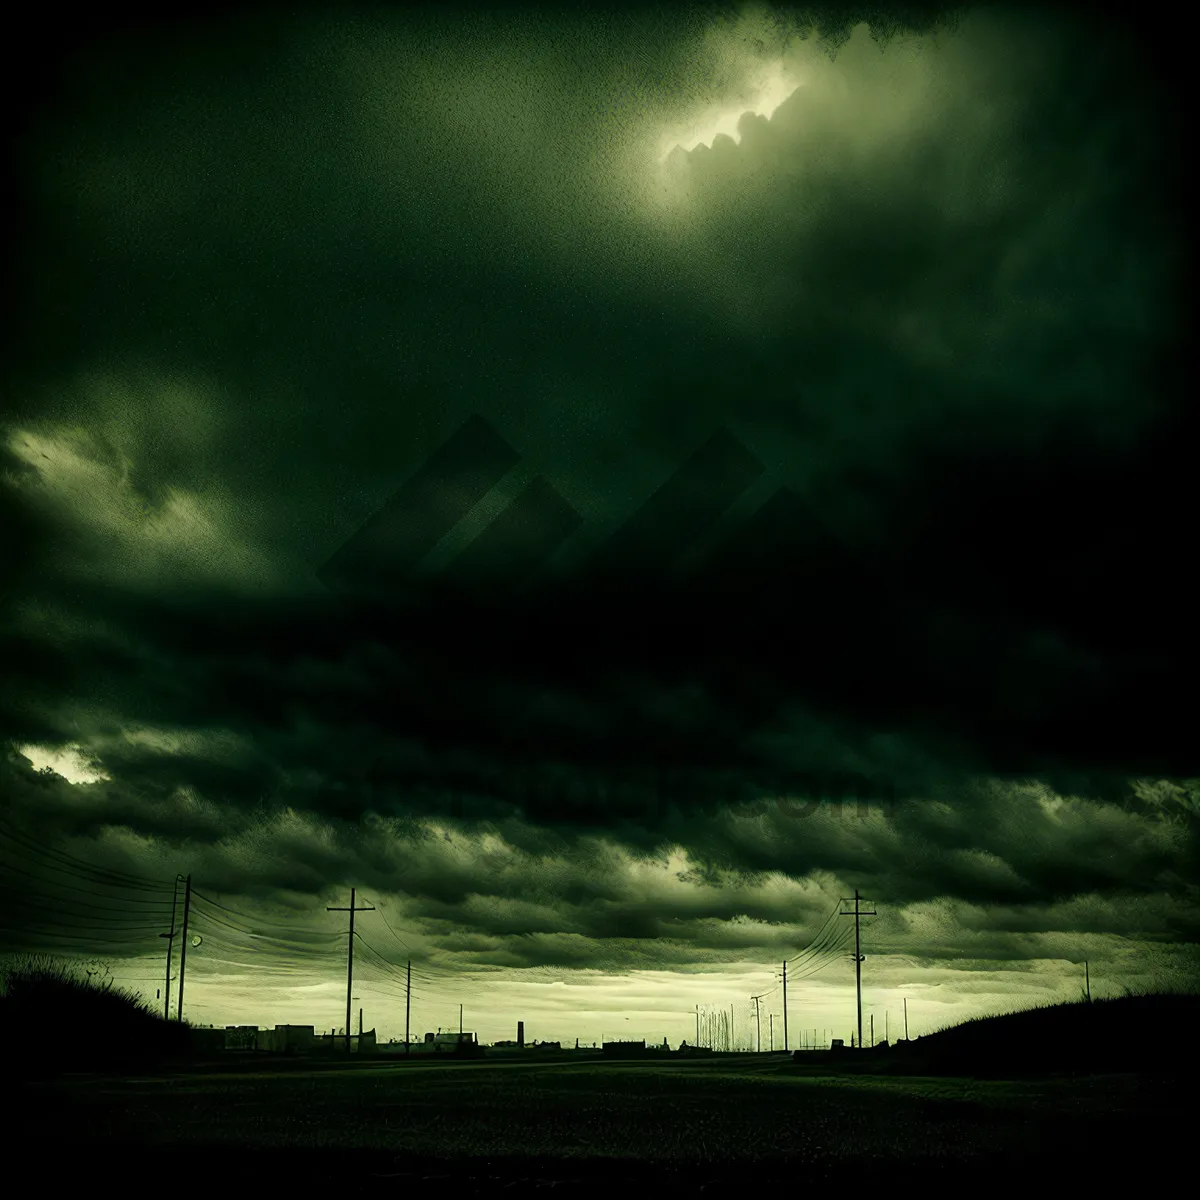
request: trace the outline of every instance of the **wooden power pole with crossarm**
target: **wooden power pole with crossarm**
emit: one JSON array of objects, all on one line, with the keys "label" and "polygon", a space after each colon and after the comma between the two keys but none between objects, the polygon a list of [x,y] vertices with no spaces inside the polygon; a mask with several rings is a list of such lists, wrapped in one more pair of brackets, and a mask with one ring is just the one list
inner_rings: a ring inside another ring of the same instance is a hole
[{"label": "wooden power pole with crossarm", "polygon": [[[841,912],[841,916],[853,916],[855,920],[855,948],[854,957],[856,972],[857,1028],[857,1045],[860,1050],[863,1046],[862,1025],[861,980],[861,964],[865,957],[861,954],[860,937],[860,917],[877,915],[874,909],[866,910],[861,907],[862,902],[857,888],[853,899],[854,907],[853,912]],[[842,902],[849,903],[849,899]]]},{"label": "wooden power pole with crossarm", "polygon": [[351,1024],[354,938],[354,915],[356,911],[374,911],[373,905],[356,908],[355,901],[356,890],[352,887],[351,896],[351,904],[348,909],[343,907],[327,907],[327,911],[349,911],[349,923],[347,998],[345,1036],[346,1051],[349,1056],[351,1049]]}]

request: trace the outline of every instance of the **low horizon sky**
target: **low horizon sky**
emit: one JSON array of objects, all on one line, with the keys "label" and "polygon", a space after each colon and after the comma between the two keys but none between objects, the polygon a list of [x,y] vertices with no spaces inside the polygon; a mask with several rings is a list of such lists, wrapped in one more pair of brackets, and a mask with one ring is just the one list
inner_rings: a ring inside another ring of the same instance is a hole
[{"label": "low horizon sky", "polygon": [[624,1038],[693,1042],[697,1007],[733,1013],[739,1045],[783,1035],[781,964],[788,961],[788,1040],[855,1033],[852,896],[862,894],[863,1031],[921,1034],[972,1017],[1079,997],[1088,963],[1092,996],[1200,985],[1200,778],[1189,694],[1197,663],[1193,589],[1186,581],[1197,425],[1184,352],[1185,162],[1166,35],[1067,7],[895,8],[893,18],[775,5],[565,8],[501,5],[428,8],[251,6],[156,22],[112,16],[65,41],[46,23],[29,46],[47,64],[17,129],[9,403],[0,417],[0,952],[68,955],[157,1000],[174,910],[177,974],[183,876],[192,876],[184,1015],[199,1024],[345,1026],[347,913],[357,895],[353,1025],[403,1037],[405,964],[413,962],[412,1033],[466,1027],[483,1041]]}]

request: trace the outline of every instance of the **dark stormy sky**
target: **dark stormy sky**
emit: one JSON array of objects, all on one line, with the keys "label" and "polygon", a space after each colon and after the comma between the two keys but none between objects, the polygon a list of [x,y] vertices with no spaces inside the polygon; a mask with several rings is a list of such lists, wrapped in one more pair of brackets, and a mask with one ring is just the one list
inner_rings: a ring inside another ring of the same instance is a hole
[{"label": "dark stormy sky", "polygon": [[1087,959],[1095,992],[1194,982],[1199,918],[1192,558],[1195,422],[1183,375],[1184,198],[1179,106],[1162,34],[1052,7],[803,17],[787,7],[459,8],[269,10],[42,35],[11,140],[18,206],[10,252],[9,390],[0,434],[3,642],[4,947],[83,955],[154,996],[177,872],[194,879],[185,1011],[198,1022],[344,1023],[345,906],[352,886],[365,903],[355,995],[384,1037],[404,1032],[397,963],[413,958],[416,1029],[465,1023],[491,1041],[524,1015],[529,1037],[693,1036],[696,1004],[735,1005],[744,1038],[752,992],[780,1019],[779,963],[790,959],[792,1026],[851,1033],[854,979],[839,900],[860,890],[878,912],[864,924],[864,1004],[881,1018],[908,996],[916,1033],[964,1016],[1078,994]]}]

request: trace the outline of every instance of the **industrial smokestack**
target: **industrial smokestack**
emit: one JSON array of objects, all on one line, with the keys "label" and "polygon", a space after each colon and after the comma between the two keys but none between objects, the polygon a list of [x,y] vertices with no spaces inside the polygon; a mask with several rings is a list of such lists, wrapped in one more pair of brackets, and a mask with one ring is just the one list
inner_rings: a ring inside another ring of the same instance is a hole
[{"label": "industrial smokestack", "polygon": [[519,1049],[524,1047],[524,1025],[523,1021],[519,1021],[517,1027],[517,1041]]}]

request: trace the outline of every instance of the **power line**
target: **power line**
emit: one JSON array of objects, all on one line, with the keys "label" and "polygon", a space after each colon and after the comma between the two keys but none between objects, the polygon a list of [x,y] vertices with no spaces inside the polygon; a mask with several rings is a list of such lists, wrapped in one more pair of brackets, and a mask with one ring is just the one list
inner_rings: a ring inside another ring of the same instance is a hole
[{"label": "power line", "polygon": [[293,974],[320,974],[322,967],[335,961],[334,947],[322,952],[312,951],[307,954],[293,951],[272,951],[267,957],[267,963],[262,962],[261,947],[246,944],[241,939],[228,936],[221,928],[210,929],[202,924],[203,936],[202,947],[198,961],[201,965],[221,961],[232,963],[234,960],[212,953],[213,950],[259,961],[235,964],[258,971],[283,970]]},{"label": "power line", "polygon": [[395,939],[407,950],[411,952],[411,947],[401,938],[395,932],[387,921],[381,910],[377,907],[374,911],[379,915],[385,926]]},{"label": "power line", "polygon": [[[333,961],[335,948],[331,947],[323,951],[312,950],[306,953],[294,951],[280,951],[272,948],[271,965],[297,973],[307,971],[310,975],[315,971],[319,973],[322,966]],[[241,942],[228,938],[219,931],[210,931],[205,927],[205,939],[215,948],[242,955],[256,955],[262,947],[248,946]],[[219,961],[206,951],[200,961]],[[271,969],[260,962],[252,965],[255,970]]]},{"label": "power line", "polygon": [[[336,947],[285,947],[266,946],[257,938],[250,942],[239,930],[233,930],[233,936],[224,931],[228,926],[217,925],[210,913],[199,912],[200,928],[211,947],[241,956],[250,956],[260,960],[253,966],[258,970],[266,970],[261,957],[266,951],[266,959],[271,966],[287,966],[289,971],[304,971],[321,973],[322,967],[333,960]],[[200,956],[200,962],[216,960],[209,950],[204,950]],[[208,922],[215,922],[211,929]]]},{"label": "power line", "polygon": [[[219,922],[232,930],[255,940],[281,945],[296,953],[319,954],[327,952],[326,947],[307,944],[313,941],[327,941],[330,947],[340,941],[341,934],[307,929],[298,932],[294,927],[284,926],[252,917],[193,890],[193,898],[220,909],[231,916],[240,917],[254,926],[284,929],[292,936],[283,938],[244,927],[200,908],[205,920]],[[414,967],[413,974],[419,980],[435,986],[440,980],[438,974]],[[360,931],[356,930],[356,937],[360,943],[372,950],[384,962],[398,971],[398,965],[390,963],[364,939]],[[380,913],[389,932],[400,942],[404,942]]]},{"label": "power line", "polygon": [[[205,919],[219,923],[247,937],[286,945],[319,943],[323,941],[332,944],[340,939],[340,934],[326,930],[289,928],[290,937],[281,937],[273,934],[260,932],[252,928],[247,928],[216,914],[204,912]],[[193,901],[199,899],[201,905],[205,904],[214,905],[229,914],[236,911],[217,904],[193,891]],[[288,928],[283,926],[270,926],[276,928]],[[196,910],[203,912],[202,907]]]},{"label": "power line", "polygon": [[[96,884],[93,880],[93,888],[85,888],[48,879],[24,868],[5,863],[5,871],[18,873],[36,881],[45,887],[57,887],[79,892],[92,897],[96,900],[117,899],[116,897],[105,897],[95,891]],[[118,902],[124,905],[137,905],[150,906],[160,909],[169,909],[170,905],[165,899],[148,899],[132,897],[121,897]],[[109,888],[126,886],[106,883],[102,885]],[[74,878],[82,878],[72,872],[66,872]]]},{"label": "power line", "polygon": [[848,926],[843,933],[822,952],[824,957],[811,961],[792,977],[799,979],[808,978],[829,966],[840,959],[840,952],[850,939],[852,932]]},{"label": "power line", "polygon": [[[825,927],[830,922],[829,917],[808,948],[787,961],[789,967],[803,957],[809,959],[794,972],[789,972],[789,978],[797,980],[807,978],[821,970],[837,959],[837,953],[848,938],[850,931],[840,929],[831,937]],[[778,983],[758,996],[764,1000],[779,990],[782,984]],[[837,915],[835,910],[831,917]],[[777,974],[776,979],[782,978]]]},{"label": "power line", "polygon": [[27,852],[41,858],[55,861],[62,865],[86,872],[91,875],[106,876],[111,882],[124,886],[150,888],[157,890],[166,890],[172,887],[171,883],[136,874],[99,866],[63,850],[44,845],[27,833],[13,827],[10,823],[0,820],[0,831]]},{"label": "power line", "polygon": [[0,933],[13,933],[23,938],[32,934],[38,937],[47,937],[66,938],[80,945],[86,945],[96,942],[115,942],[134,943],[154,940],[159,934],[153,933],[136,936],[107,937],[94,933],[68,933],[51,930],[26,928],[17,930],[4,926],[0,926]]},{"label": "power line", "polygon": [[99,867],[64,851],[41,845],[26,833],[16,829],[8,822],[0,818],[0,831],[28,852],[44,859],[50,859],[86,872],[93,876],[107,876],[113,884],[146,890],[163,891],[173,891],[175,884],[109,868]]},{"label": "power line", "polygon": [[[410,973],[427,984],[438,985],[449,982],[453,978],[456,983],[463,977],[446,973],[439,975],[432,975],[424,973],[413,967]],[[360,943],[379,959],[389,970],[397,973],[398,979],[402,971],[400,964],[393,962],[385,957],[367,942],[360,931],[356,929],[356,936]]]},{"label": "power line", "polygon": [[[215,973],[228,982],[231,977],[243,972],[252,976],[254,980],[265,979],[272,979],[294,981],[311,981],[314,977],[312,972],[277,967],[265,969],[258,964],[240,962],[234,959],[210,956],[205,962],[206,967],[209,964],[218,964],[227,970],[221,972],[203,971],[198,972],[200,978],[211,978]],[[332,979],[324,982],[335,983]]]},{"label": "power line", "polygon": [[837,936],[834,932],[837,928],[836,924],[830,924],[837,915],[837,909],[835,909],[822,925],[807,948],[789,960],[789,965],[799,963],[801,959],[820,954],[833,938]]},{"label": "power line", "polygon": [[[835,919],[839,911],[838,906],[835,906],[816,933],[810,943],[810,947],[820,940],[824,934],[831,925],[836,925]],[[788,960],[790,964],[808,952],[807,948]]]},{"label": "power line", "polygon": [[[0,888],[11,894],[26,897],[43,897],[63,907],[74,906],[89,913],[109,911],[121,911],[141,919],[152,919],[161,914],[168,921],[171,904],[155,900],[149,908],[143,907],[148,903],[143,901],[130,901],[114,897],[100,897],[87,889],[40,879],[23,870],[6,866],[4,871],[24,875],[49,886],[44,886],[0,884]],[[54,887],[81,894],[68,896],[55,894]],[[114,903],[103,903],[111,899]]]},{"label": "power line", "polygon": [[[413,965],[411,968],[412,975],[432,984],[449,981],[452,978],[459,978],[454,972],[450,972],[427,966],[419,966]],[[361,932],[358,930],[357,935],[363,944],[367,944]],[[407,944],[397,937],[397,940],[402,942],[408,949]],[[394,966],[399,970],[399,964],[395,962]],[[390,930],[390,926],[388,926],[390,932],[395,936],[394,931]],[[378,908],[374,911],[378,912]],[[411,958],[407,961],[411,962]]]},{"label": "power line", "polygon": [[162,932],[163,924],[114,920],[71,915],[69,920],[57,921],[32,915],[34,910],[29,905],[0,908],[0,920],[8,920],[29,929],[45,929],[68,933],[72,931],[102,931],[107,933],[136,935],[141,933]]},{"label": "power line", "polygon": [[332,953],[319,959],[315,957],[304,958],[279,954],[268,956],[266,963],[260,954],[251,948],[236,944],[231,944],[211,935],[206,935],[201,944],[204,948],[199,957],[200,964],[218,961],[217,954],[233,955],[255,970],[285,970],[294,974],[308,974],[312,976],[322,976],[328,973],[336,959]]},{"label": "power line", "polygon": [[377,951],[362,937],[361,932],[356,931],[356,936],[359,942],[363,947],[383,968],[389,975],[399,979],[399,967],[386,959]]},{"label": "power line", "polygon": [[[158,893],[158,889],[150,889],[134,884],[104,878],[53,862],[39,861],[35,859],[30,865],[37,866],[41,871],[56,872],[92,884],[93,888],[98,887],[110,889],[123,889],[131,891]],[[42,880],[43,876],[22,867],[8,867],[34,879]],[[152,901],[142,900],[139,903],[166,903],[165,899]],[[30,857],[22,848],[21,857]],[[134,902],[131,897],[129,902]]]},{"label": "power line", "polygon": [[[223,904],[193,890],[193,897],[198,897],[202,900],[226,913],[233,915],[262,928],[284,930],[290,933],[295,931],[296,926],[264,919],[247,914]],[[332,934],[327,930],[318,930],[314,928],[303,932],[310,932],[315,936],[325,936],[340,937],[340,934]],[[257,929],[251,929],[245,932],[258,934]]]},{"label": "power line", "polygon": [[[403,976],[397,976],[389,970],[385,981],[375,981],[378,986],[390,989],[393,985],[400,989],[399,994],[403,996],[408,986]],[[413,998],[424,998],[426,993],[414,988],[409,991]],[[366,943],[361,943],[372,955],[376,954]],[[368,965],[380,970],[378,965],[368,961]],[[382,965],[386,968],[391,965],[386,962]]]},{"label": "power line", "polygon": [[[356,985],[362,987],[374,987],[385,994],[402,1001],[407,998],[403,988],[391,986],[383,981],[368,978]],[[428,1004],[440,1002],[419,992],[414,989],[411,994],[412,999],[421,1001]]]}]

